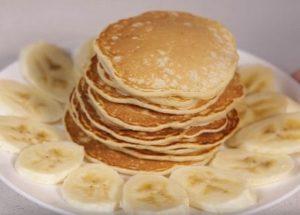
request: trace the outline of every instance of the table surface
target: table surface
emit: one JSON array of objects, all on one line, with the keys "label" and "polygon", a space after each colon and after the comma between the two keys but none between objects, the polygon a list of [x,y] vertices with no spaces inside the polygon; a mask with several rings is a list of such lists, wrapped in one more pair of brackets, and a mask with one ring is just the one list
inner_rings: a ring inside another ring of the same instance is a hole
[{"label": "table surface", "polygon": [[[148,10],[175,10],[188,11],[218,20],[224,24],[233,32],[236,37],[239,48],[263,58],[273,63],[285,71],[290,73],[300,68],[300,25],[299,18],[300,0],[254,0],[250,1],[228,0],[219,1],[215,0],[150,0],[146,1],[136,0],[91,0],[87,1],[77,0],[54,0],[50,1],[40,0],[29,0],[25,1],[11,0],[0,0],[0,70],[18,58],[19,50],[31,42],[43,40],[59,44],[67,48],[73,48],[88,38],[99,33],[109,22]],[[21,215],[25,214],[38,215],[49,215],[54,213],[42,208],[19,195],[0,181],[0,215]],[[300,209],[300,191],[290,198],[275,206],[258,214],[297,214]]]}]

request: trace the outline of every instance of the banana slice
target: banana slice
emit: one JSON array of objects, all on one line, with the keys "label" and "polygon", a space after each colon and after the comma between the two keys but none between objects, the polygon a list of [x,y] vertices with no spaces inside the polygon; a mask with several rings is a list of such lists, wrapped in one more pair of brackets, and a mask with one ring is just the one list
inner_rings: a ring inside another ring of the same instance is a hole
[{"label": "banana slice", "polygon": [[231,139],[226,142],[229,147],[239,147],[251,151],[263,153],[280,154],[291,154],[300,152],[300,112],[295,113],[289,113],[277,115],[263,120],[252,124],[245,127],[238,131]]},{"label": "banana slice", "polygon": [[74,207],[87,211],[100,212],[107,212],[105,213],[113,212],[120,200],[121,196],[121,191],[123,180],[119,174],[114,170],[108,166],[101,164],[86,164],[74,171],[65,179],[61,190],[63,198]]},{"label": "banana slice", "polygon": [[145,173],[139,173],[128,180],[125,184],[123,188],[123,195],[121,205],[124,210],[126,214],[147,215],[153,215],[157,214],[161,215],[166,214],[166,215],[177,214],[189,214],[189,202],[188,197],[185,191],[178,184],[173,181],[161,176],[155,174]]},{"label": "banana slice", "polygon": [[0,143],[1,149],[14,153],[19,153],[23,149],[28,146],[35,144],[39,144],[47,142],[57,141],[63,139],[62,133],[52,126],[47,125],[36,121],[24,118],[19,117],[7,116],[0,116]]},{"label": "banana slice", "polygon": [[239,117],[239,121],[238,128],[242,128],[251,123],[255,121],[255,117],[254,113],[247,104],[244,99],[243,100],[239,102],[236,106],[236,109],[238,113]]},{"label": "banana slice", "polygon": [[51,99],[46,95],[42,93],[37,90],[26,85],[12,80],[0,80],[0,107],[2,115],[7,115],[20,116],[32,118],[42,122],[55,122],[62,118],[63,113],[64,115],[64,110],[61,104]]},{"label": "banana slice", "polygon": [[60,142],[50,142],[42,144],[35,145],[25,148],[19,155],[16,160],[15,167],[19,174],[25,177],[30,179],[35,182],[43,184],[56,184],[60,182],[71,172],[79,167],[83,161],[84,155],[84,148],[71,142],[63,141]]},{"label": "banana slice", "polygon": [[234,212],[242,210],[253,205],[257,202],[257,197],[252,191],[247,188],[246,183],[239,178],[234,175],[226,173],[222,170],[210,167],[202,166],[191,166],[177,169],[171,174],[170,179],[172,179],[179,183],[188,193],[191,206],[197,208],[202,209],[209,212],[217,213],[221,213]]},{"label": "banana slice", "polygon": [[72,90],[76,83],[77,78],[77,74],[73,70],[73,64],[71,56],[67,52],[61,48],[54,45],[43,42],[38,42],[31,45],[25,48],[21,52],[20,59],[21,69],[23,74],[25,78],[29,81],[36,87],[43,91],[49,95],[53,98],[63,103],[67,102],[69,96]]},{"label": "banana slice", "polygon": [[247,105],[249,108],[253,113],[255,117],[255,120],[260,120],[267,117],[278,114],[283,113],[285,113],[287,108],[287,97],[279,93],[271,92],[264,92],[260,93],[257,93],[246,96],[244,100]]},{"label": "banana slice", "polygon": [[251,186],[259,186],[268,184],[276,182],[283,179],[285,177],[291,172],[295,165],[291,157],[287,155],[281,154],[276,155],[261,153],[256,153],[247,151],[240,149],[229,149],[222,151],[218,152],[211,164],[213,167],[218,168],[232,172],[240,176],[244,177]]},{"label": "banana slice", "polygon": [[282,113],[285,113],[287,110],[288,101],[287,97],[279,93],[271,92],[261,92],[259,93],[254,93],[245,97],[237,107],[238,112],[241,120],[239,126],[242,127],[251,123],[255,121],[258,121],[267,117]]},{"label": "banana slice", "polygon": [[287,113],[300,112],[300,104],[292,99],[292,98],[287,97],[287,109],[286,111]]},{"label": "banana slice", "polygon": [[247,65],[249,66],[245,66],[238,68],[238,72],[240,75],[240,79],[245,88],[245,92],[247,96],[248,95],[254,93],[270,91],[274,91],[276,90],[275,85],[275,80],[273,74],[272,69],[261,65]]},{"label": "banana slice", "polygon": [[74,57],[74,62],[75,70],[80,74],[82,74],[87,70],[92,58],[95,54],[94,47],[95,38],[91,38],[83,43],[79,48],[75,54]]}]

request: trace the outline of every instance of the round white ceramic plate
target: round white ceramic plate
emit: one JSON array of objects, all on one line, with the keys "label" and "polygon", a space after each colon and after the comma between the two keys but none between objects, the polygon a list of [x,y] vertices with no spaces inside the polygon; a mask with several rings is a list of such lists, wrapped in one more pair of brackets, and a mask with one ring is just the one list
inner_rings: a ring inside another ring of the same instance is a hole
[{"label": "round white ceramic plate", "polygon": [[[14,190],[25,197],[41,206],[61,214],[87,214],[86,212],[80,211],[68,205],[61,197],[59,191],[59,186],[39,185],[28,180],[18,175],[14,168],[14,161],[16,156],[0,150],[0,179]],[[297,167],[294,172],[283,181],[268,186],[263,188],[257,189],[259,200],[258,204],[242,212],[244,214],[252,214],[272,206],[280,202],[289,197],[299,190],[300,190],[300,158],[298,161],[295,156]],[[241,51],[239,52],[240,58],[240,65],[253,64],[261,64],[273,68],[276,77],[279,90],[297,101],[300,101],[300,86],[286,74],[279,69],[270,64],[265,61],[245,52]],[[12,64],[3,70],[0,74],[0,79],[12,79],[24,82],[24,80],[21,75],[17,62]],[[203,212],[192,209],[191,214],[203,214]],[[122,214],[124,213],[120,210],[115,213],[118,214]]]}]

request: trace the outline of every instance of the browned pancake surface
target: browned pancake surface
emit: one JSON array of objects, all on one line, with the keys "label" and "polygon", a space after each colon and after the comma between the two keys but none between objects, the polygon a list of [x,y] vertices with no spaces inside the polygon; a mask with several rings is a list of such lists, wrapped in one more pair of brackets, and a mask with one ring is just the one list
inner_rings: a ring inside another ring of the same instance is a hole
[{"label": "browned pancake surface", "polygon": [[[116,133],[122,136],[127,136],[138,139],[143,140],[156,140],[172,136],[181,135],[179,134],[185,133],[186,136],[192,136],[198,133],[202,130],[207,129],[218,129],[226,123],[226,118],[220,119],[206,125],[202,126],[192,126],[186,129],[178,129],[168,128],[153,132],[135,131],[118,127],[105,122],[90,103],[86,90],[79,90],[79,94],[80,98],[83,102],[84,107],[89,117],[101,125],[106,127]],[[75,97],[74,102],[75,102],[74,106],[78,111],[78,113],[83,114],[84,112],[80,106],[79,106],[78,102]]]},{"label": "browned pancake surface", "polygon": [[80,145],[84,146],[86,154],[91,157],[107,164],[108,165],[124,169],[140,171],[164,171],[179,165],[192,165],[198,162],[182,162],[160,161],[140,159],[133,157],[121,152],[110,149],[104,145],[95,140],[91,138],[76,125],[72,119],[68,111],[65,116],[65,125],[67,130],[70,135],[71,139],[76,143]]},{"label": "browned pancake surface", "polygon": [[[98,61],[96,56],[94,56],[91,60],[91,69],[89,69],[86,73],[86,78],[93,82],[96,87],[103,92],[111,97],[115,98],[124,99],[132,99],[133,97],[129,95],[125,95],[124,93],[120,93],[118,90],[107,84],[102,80],[97,71],[97,65],[104,70],[104,69],[99,61]],[[157,107],[163,109],[179,110],[183,108],[178,108],[171,106],[167,106],[154,103],[151,102],[145,99],[138,97],[133,98],[143,103],[146,103]],[[198,100],[196,104],[192,106],[187,108],[188,110],[200,108],[202,106],[208,103],[211,100],[200,100],[202,99]],[[108,74],[104,71],[104,75],[107,79],[111,81],[111,79]]]},{"label": "browned pancake surface", "polygon": [[193,119],[199,117],[203,117],[205,119],[206,115],[208,118],[210,114],[221,112],[225,110],[227,106],[231,104],[235,100],[243,95],[243,88],[240,84],[237,77],[235,77],[232,84],[221,96],[219,100],[206,110],[202,112],[194,114],[179,115],[167,114],[154,111],[143,108],[135,105],[127,104],[113,103],[106,100],[89,87],[85,85],[84,80],[81,80],[83,87],[88,87],[92,96],[93,96],[96,101],[95,107],[101,108],[111,117],[119,120],[127,124],[144,127],[156,127],[161,125],[170,123],[175,122],[185,122]]}]

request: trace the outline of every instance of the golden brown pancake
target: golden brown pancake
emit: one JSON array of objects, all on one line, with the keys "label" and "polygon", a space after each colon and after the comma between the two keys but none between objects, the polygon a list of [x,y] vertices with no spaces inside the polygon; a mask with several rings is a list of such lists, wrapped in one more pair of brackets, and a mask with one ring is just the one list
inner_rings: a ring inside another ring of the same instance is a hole
[{"label": "golden brown pancake", "polygon": [[105,122],[97,113],[93,106],[89,102],[88,97],[85,93],[74,96],[73,100],[74,108],[79,114],[84,114],[93,125],[100,129],[105,131],[109,133],[116,138],[129,142],[142,144],[163,145],[167,144],[170,142],[178,140],[182,138],[191,138],[197,136],[202,133],[206,132],[206,133],[219,131],[225,127],[227,122],[227,117],[223,119],[217,120],[204,126],[192,126],[188,128],[184,129],[179,129],[167,128],[159,131],[153,132],[149,132],[135,131],[122,128],[115,126]]},{"label": "golden brown pancake", "polygon": [[[82,80],[78,86],[80,92],[86,88],[93,105],[100,115],[107,120],[116,125],[122,127],[126,127],[133,130],[146,131],[157,131],[167,127],[182,128],[194,124],[206,124],[217,119],[223,118],[235,105],[236,101],[243,96],[243,88],[238,81],[238,76],[233,81],[234,84],[227,89],[217,102],[204,111],[199,113],[194,114],[178,115],[166,114],[146,109],[135,105],[115,103],[110,102],[99,95]],[[80,84],[84,86],[80,87]]]},{"label": "golden brown pancake", "polygon": [[87,157],[92,159],[95,161],[100,161],[115,168],[119,171],[126,174],[134,174],[141,171],[154,172],[160,172],[163,174],[167,174],[174,168],[180,166],[192,165],[199,164],[203,165],[210,161],[213,155],[213,154],[209,157],[201,162],[197,161],[181,162],[159,161],[151,160],[139,159],[121,152],[113,150],[95,140],[91,138],[76,125],[72,119],[69,113],[67,112],[64,119],[65,126],[72,140],[76,143],[80,145],[84,146]]},{"label": "golden brown pancake", "polygon": [[[147,104],[141,103],[142,107],[143,107],[148,104],[149,105],[157,105],[163,107],[177,108],[180,109],[192,107],[196,105],[199,99],[195,98],[187,98],[176,96],[170,96],[168,97],[135,97],[135,98],[144,100],[148,103]],[[124,95],[130,95],[121,88],[119,88],[118,84],[114,82],[112,78],[109,75],[104,69],[100,62],[98,63],[97,64],[97,73],[100,79],[107,85],[115,89],[116,89]],[[124,103],[122,102],[116,102],[119,103]],[[112,99],[112,97],[109,98]],[[135,102],[137,101],[136,99]]]},{"label": "golden brown pancake", "polygon": [[185,98],[193,98],[210,99],[216,96],[228,85],[234,74],[238,59],[234,37],[226,28],[219,23],[208,19],[182,12],[155,11],[149,12],[130,18],[119,21],[110,25],[101,33],[96,41],[95,50],[99,59],[106,70],[120,87],[134,96],[149,97],[157,96],[161,97],[166,96],[179,96]]},{"label": "golden brown pancake", "polygon": [[109,148],[129,155],[141,159],[151,160],[166,161],[173,161],[177,162],[192,161],[201,161],[209,156],[209,154],[214,152],[219,149],[220,143],[205,145],[197,146],[200,148],[195,149],[191,148],[173,149],[166,150],[162,148],[159,150],[157,146],[146,146],[129,144],[124,142],[118,143],[114,142],[109,139],[103,140],[103,136],[100,136],[99,133],[90,128],[88,128],[80,122],[73,116],[73,119],[77,126],[81,129],[90,137],[98,141],[103,144]]},{"label": "golden brown pancake", "polygon": [[230,32],[218,22],[182,12],[154,11],[119,21],[108,26],[98,37],[94,45],[95,56],[90,59],[91,64],[72,92],[64,119],[66,129],[70,137],[75,143],[84,146],[87,159],[93,162],[102,162],[125,174],[135,174],[142,171],[166,174],[178,166],[195,165],[206,165],[220,149],[222,143],[234,133],[239,123],[239,118],[235,106],[243,96],[243,87],[239,80],[239,76],[235,73],[238,57],[234,38]]},{"label": "golden brown pancake", "polygon": [[[73,117],[77,125],[88,134],[92,138],[96,139],[102,143],[116,150],[122,151],[136,157],[141,158],[149,159],[166,160],[173,160],[180,161],[190,159],[190,160],[201,159],[206,150],[214,147],[221,142],[228,138],[235,128],[236,128],[238,121],[237,113],[235,111],[229,114],[230,120],[226,127],[221,131],[214,133],[205,133],[198,136],[194,138],[185,138],[180,141],[169,144],[167,147],[173,146],[177,146],[177,148],[174,148],[172,154],[176,154],[178,156],[167,156],[163,155],[165,152],[166,146],[158,146],[140,145],[129,143],[124,142],[117,139],[112,136],[106,132],[91,125],[88,119],[83,115],[76,115],[75,113]],[[187,150],[184,150],[180,153],[175,151],[189,147],[193,146],[195,147],[187,152],[193,151],[190,153],[186,153]],[[206,147],[201,146],[196,149],[194,148],[198,145],[203,145],[213,144],[212,147]]]},{"label": "golden brown pancake", "polygon": [[[195,101],[192,105],[181,107],[175,108],[177,107],[162,105],[148,101],[150,98],[144,98],[134,97],[127,95],[110,85],[104,82],[99,75],[97,71],[97,64],[101,67],[96,57],[93,57],[91,63],[90,69],[88,69],[85,75],[85,79],[89,86],[99,94],[103,97],[111,102],[126,104],[131,104],[135,105],[155,111],[163,113],[176,114],[180,115],[181,114],[191,114],[199,112],[204,110],[210,106],[218,100],[219,95],[214,98],[210,100],[202,100],[194,99]],[[163,98],[162,96],[161,100],[164,99],[166,100],[170,98]],[[103,75],[107,75],[106,73]]]},{"label": "golden brown pancake", "polygon": [[[69,111],[74,119],[78,126],[92,137],[99,141],[109,145],[113,145],[115,147],[121,147],[137,149],[144,149],[156,152],[160,152],[162,154],[177,154],[175,155],[184,154],[188,154],[192,152],[199,152],[204,150],[210,148],[214,147],[218,145],[222,142],[224,142],[224,138],[227,139],[226,135],[223,138],[211,143],[203,144],[193,143],[198,138],[182,138],[181,141],[184,141],[184,144],[180,144],[180,140],[175,141],[170,144],[158,145],[152,145],[150,140],[148,144],[140,143],[133,143],[127,142],[121,139],[114,138],[107,135],[110,133],[107,133],[97,127],[93,127],[85,116],[79,115],[77,111],[72,111],[73,108],[69,108]],[[203,135],[207,135],[209,133],[203,133]],[[192,140],[192,143],[188,142]]]},{"label": "golden brown pancake", "polygon": [[[227,123],[225,128],[220,131],[214,133],[212,132],[207,133],[203,133],[193,138],[183,138],[177,141],[172,142],[168,144],[162,145],[157,145],[157,147],[161,147],[168,146],[176,144],[181,144],[183,148],[184,146],[185,145],[191,143],[198,145],[206,144],[210,144],[214,143],[223,139],[232,133],[235,129],[238,123],[238,117],[236,111],[232,111],[229,115],[229,122]],[[125,141],[119,140],[106,132],[92,125],[88,120],[84,114],[80,114],[74,113],[76,117],[78,117],[81,123],[81,124],[88,125],[88,127],[92,128],[93,131],[98,132],[97,134],[98,134],[105,139],[109,139],[118,142],[122,143],[123,141],[125,144]],[[152,144],[145,145],[145,144],[130,143],[130,144],[135,145],[143,145],[147,146]]]}]

